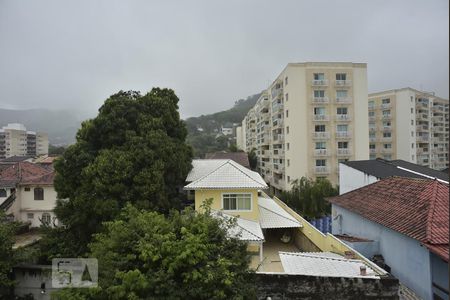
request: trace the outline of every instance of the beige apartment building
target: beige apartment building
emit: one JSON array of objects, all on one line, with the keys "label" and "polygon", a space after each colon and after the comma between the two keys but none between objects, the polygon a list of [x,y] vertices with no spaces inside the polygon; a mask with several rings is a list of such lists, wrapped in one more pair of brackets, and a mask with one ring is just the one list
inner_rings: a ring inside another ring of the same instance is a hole
[{"label": "beige apartment building", "polygon": [[423,92],[410,88],[404,88],[373,93],[369,95],[368,113],[369,121],[370,159],[380,158],[389,159],[400,159],[439,170],[448,168],[449,138],[449,101],[436,96],[432,93]]},{"label": "beige apartment building", "polygon": [[315,179],[322,177],[328,178],[333,184],[338,184],[338,163],[347,160],[361,160],[369,158],[368,118],[367,113],[368,98],[367,83],[367,65],[363,63],[339,62],[306,62],[306,63],[289,63],[281,73],[261,95],[254,107],[249,111],[242,124],[243,143],[247,152],[255,149],[258,159],[258,170],[274,192],[291,189],[291,182],[304,176]]},{"label": "beige apartment building", "polygon": [[0,129],[0,159],[15,156],[34,156],[47,155],[48,153],[49,142],[47,133],[39,132],[27,131],[26,127],[22,124],[16,123],[11,123]]}]

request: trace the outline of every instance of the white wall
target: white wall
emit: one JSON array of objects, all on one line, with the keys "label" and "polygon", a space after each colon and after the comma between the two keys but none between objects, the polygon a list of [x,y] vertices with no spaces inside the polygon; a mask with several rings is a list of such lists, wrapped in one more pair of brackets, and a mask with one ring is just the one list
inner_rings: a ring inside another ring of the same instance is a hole
[{"label": "white wall", "polygon": [[378,181],[379,180],[375,177],[341,163],[339,165],[339,191],[340,195]]},{"label": "white wall", "polygon": [[432,300],[431,283],[431,274],[430,255],[428,249],[423,246],[416,240],[399,233],[372,221],[366,219],[359,215],[341,207],[333,204],[332,207],[332,234],[347,234],[353,236],[374,240],[379,242],[379,253],[385,258],[385,263],[391,267],[391,274],[398,278],[400,282],[410,288],[418,295],[424,299]]},{"label": "white wall", "polygon": [[369,138],[368,115],[368,92],[367,69],[366,67],[353,67],[353,85],[354,107],[354,119],[352,125],[355,133],[353,142],[355,145],[355,149],[354,160],[369,160]]},{"label": "white wall", "polygon": [[[396,158],[411,162],[416,163],[417,159],[416,152],[416,144],[413,149],[410,144],[415,143],[416,139],[415,104],[415,93],[409,89],[407,90],[403,90],[396,93],[396,113],[395,120],[396,124],[393,124],[395,127],[397,153]],[[412,107],[415,113],[411,114],[411,109]],[[412,126],[411,124],[411,120],[415,120]],[[411,132],[414,132],[414,136],[411,136]],[[411,103],[411,97],[413,97],[413,101]],[[412,155],[414,155],[414,160],[412,159]]]}]

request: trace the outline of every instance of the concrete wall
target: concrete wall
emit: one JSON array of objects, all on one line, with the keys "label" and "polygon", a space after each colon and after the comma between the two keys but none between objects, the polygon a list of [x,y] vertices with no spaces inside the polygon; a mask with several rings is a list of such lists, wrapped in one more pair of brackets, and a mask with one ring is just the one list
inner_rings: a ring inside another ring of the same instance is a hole
[{"label": "concrete wall", "polygon": [[[448,262],[446,262],[436,255],[432,253],[430,253],[431,262],[432,276],[433,289],[433,293],[437,295],[443,299],[448,300],[450,295],[448,293],[449,289],[449,273]],[[447,293],[441,290],[441,288],[446,289]],[[440,288],[436,287],[439,286]]]},{"label": "concrete wall", "polygon": [[398,294],[399,283],[397,279],[391,277],[380,279],[347,278],[333,277],[323,277],[296,275],[261,273],[256,273],[255,276],[257,299],[270,299],[274,300],[279,299],[346,299],[351,300],[356,299],[360,300],[365,299],[399,299]]},{"label": "concrete wall", "polygon": [[[416,144],[412,149],[411,144],[416,142],[416,130],[415,113],[411,114],[411,108],[415,112],[415,93],[411,90],[401,90],[396,95],[396,114],[395,118],[396,122],[394,125],[396,138],[397,150],[396,155],[392,157],[415,163],[417,162],[416,149]],[[415,136],[410,136],[412,131]],[[411,101],[411,96],[414,99]],[[410,123],[412,119],[413,124]],[[414,154],[414,160],[412,158]]]},{"label": "concrete wall", "polygon": [[195,209],[198,211],[205,200],[209,199],[213,199],[211,206],[212,209],[217,210],[223,210],[222,194],[229,193],[252,193],[252,204],[251,211],[234,211],[236,212],[228,211],[224,211],[228,214],[241,217],[248,220],[259,221],[258,195],[257,190],[236,190],[195,190]]},{"label": "concrete wall", "polygon": [[379,254],[383,255],[386,264],[391,267],[391,274],[398,278],[400,282],[410,288],[418,295],[424,299],[432,299],[431,286],[431,279],[430,258],[429,251],[416,240],[399,233],[372,221],[366,219],[356,214],[336,205],[332,205],[332,226],[333,234],[337,234],[340,226],[341,233],[377,241],[379,242],[379,253],[367,253],[369,257],[375,254]]},{"label": "concrete wall", "polygon": [[375,182],[379,180],[375,177],[341,163],[339,165],[339,194],[341,195],[348,192],[362,187]]},{"label": "concrete wall", "polygon": [[[31,265],[26,267],[14,267],[14,273],[16,284],[14,290],[14,295],[24,297],[25,295],[32,294],[35,300],[47,300],[51,299],[50,294],[57,289],[52,289],[51,265],[45,266],[35,265]],[[45,284],[45,293],[42,293],[41,284]]]}]

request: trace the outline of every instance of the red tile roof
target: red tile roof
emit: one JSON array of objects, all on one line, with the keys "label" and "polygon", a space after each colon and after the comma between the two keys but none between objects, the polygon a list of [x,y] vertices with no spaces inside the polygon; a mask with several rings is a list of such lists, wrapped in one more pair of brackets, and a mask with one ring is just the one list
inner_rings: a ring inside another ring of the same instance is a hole
[{"label": "red tile roof", "polygon": [[250,169],[250,164],[249,162],[247,153],[245,152],[239,151],[241,152],[222,152],[206,153],[205,158],[206,159],[230,159],[243,166]]},{"label": "red tile roof", "polygon": [[36,164],[27,162],[18,162],[10,165],[0,171],[0,186],[6,187],[7,186],[11,187],[15,186],[19,184],[53,184],[53,181],[55,173],[54,171]]},{"label": "red tile roof", "polygon": [[431,251],[448,262],[449,255],[449,186],[436,180],[430,180],[396,177],[391,177],[335,197],[329,198],[328,201],[358,214],[370,220],[415,239],[421,242]]}]

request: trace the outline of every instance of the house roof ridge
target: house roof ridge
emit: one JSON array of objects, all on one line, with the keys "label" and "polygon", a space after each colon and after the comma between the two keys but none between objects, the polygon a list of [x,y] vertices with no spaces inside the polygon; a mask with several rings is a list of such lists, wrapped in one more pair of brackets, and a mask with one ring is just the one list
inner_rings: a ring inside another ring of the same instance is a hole
[{"label": "house roof ridge", "polygon": [[[259,203],[258,205],[259,207],[269,211],[283,218],[292,222],[296,222],[300,223],[293,217],[292,217],[294,220],[288,218],[268,208],[260,205]],[[289,214],[288,211],[287,213]]]}]

